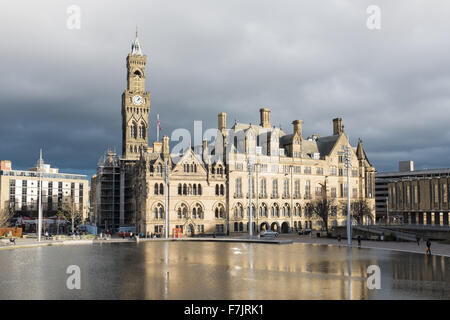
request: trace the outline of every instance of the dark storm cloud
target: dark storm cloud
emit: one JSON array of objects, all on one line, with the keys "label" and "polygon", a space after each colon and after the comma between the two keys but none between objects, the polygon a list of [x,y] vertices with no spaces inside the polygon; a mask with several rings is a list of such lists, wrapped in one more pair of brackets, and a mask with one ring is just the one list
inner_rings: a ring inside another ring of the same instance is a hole
[{"label": "dark storm cloud", "polygon": [[[193,120],[203,120],[203,129],[216,127],[218,112],[227,112],[228,127],[235,121],[259,123],[258,108],[269,106],[272,110],[271,122],[290,133],[292,119],[303,119],[305,137],[314,133],[327,136],[332,131],[331,119],[340,115],[353,144],[362,137],[369,158],[379,171],[396,170],[398,160],[415,159],[417,168],[448,167],[450,132],[448,125],[450,105],[450,43],[448,39],[450,5],[445,1],[287,1],[190,1],[69,1],[9,2],[0,9],[1,62],[0,91],[1,125],[0,158],[12,160],[15,168],[28,168],[34,164],[40,147],[45,147],[45,160],[65,171],[93,173],[98,159],[109,146],[121,152],[121,95],[125,87],[125,61],[137,24],[144,53],[148,55],[147,86],[152,94],[150,139],[155,139],[156,113],[160,114],[164,135],[179,127],[193,130]],[[371,31],[366,28],[366,8],[373,3],[381,7],[382,30]],[[66,29],[67,7],[73,3],[81,7],[81,30]]]}]

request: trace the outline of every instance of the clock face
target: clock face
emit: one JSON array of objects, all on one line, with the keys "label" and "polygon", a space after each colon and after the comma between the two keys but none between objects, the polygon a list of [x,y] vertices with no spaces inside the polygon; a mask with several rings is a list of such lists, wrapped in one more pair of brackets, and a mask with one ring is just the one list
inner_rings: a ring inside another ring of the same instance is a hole
[{"label": "clock face", "polygon": [[134,104],[139,106],[140,105],[143,103],[143,99],[140,95],[136,95],[134,96],[133,97],[133,102]]}]

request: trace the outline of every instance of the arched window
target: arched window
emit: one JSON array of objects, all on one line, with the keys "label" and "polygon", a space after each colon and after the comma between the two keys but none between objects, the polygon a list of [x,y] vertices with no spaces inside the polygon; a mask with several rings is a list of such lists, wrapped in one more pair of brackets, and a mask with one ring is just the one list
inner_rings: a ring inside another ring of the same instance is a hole
[{"label": "arched window", "polygon": [[139,135],[141,139],[146,139],[146,127],[144,123],[142,123],[139,128]]},{"label": "arched window", "polygon": [[159,188],[160,191],[159,192],[162,196],[164,193],[164,187],[162,183],[160,183]]},{"label": "arched window", "polygon": [[195,219],[203,219],[203,210],[200,204],[197,203],[193,209],[192,212],[192,218]]},{"label": "arched window", "polygon": [[263,178],[261,180],[260,192],[261,196],[265,196],[266,194],[266,180],[267,179]]},{"label": "arched window", "polygon": [[290,206],[287,204],[285,204],[283,208],[283,216],[286,217],[290,217]]},{"label": "arched window", "polygon": [[138,134],[138,130],[137,125],[135,121],[133,121],[131,126],[130,129],[130,134],[131,138],[132,138],[136,139]]},{"label": "arched window", "polygon": [[220,194],[219,189],[219,185],[217,184],[216,183],[215,190],[216,195],[219,195]]},{"label": "arched window", "polygon": [[178,220],[179,219],[187,219],[188,217],[188,209],[186,205],[185,204],[181,204],[177,211]]},{"label": "arched window", "polygon": [[159,184],[155,183],[154,188],[154,194],[157,195],[158,195],[159,187],[158,189],[158,185]]},{"label": "arched window", "polygon": [[239,225],[239,231],[242,232],[243,232],[243,222],[240,222]]},{"label": "arched window", "polygon": [[224,208],[222,204],[220,204],[216,207],[215,212],[215,217],[217,218],[221,218],[221,219],[225,218],[225,212]]},{"label": "arched window", "polygon": [[277,204],[276,203],[272,206],[271,211],[271,216],[273,217],[277,216],[275,217],[279,217],[279,208]]},{"label": "arched window", "polygon": [[187,186],[185,183],[183,186],[183,195],[187,195]]},{"label": "arched window", "polygon": [[260,216],[261,217],[268,217],[268,209],[265,203],[262,203],[260,207],[260,214],[259,212]]},{"label": "arched window", "polygon": [[161,204],[157,204],[157,205],[154,210],[155,219],[163,219],[164,217],[164,209],[162,205]]},{"label": "arched window", "polygon": [[198,195],[202,195],[202,189],[201,184],[198,184]]},{"label": "arched window", "polygon": [[197,186],[195,183],[193,186],[193,194],[196,195],[197,195]]},{"label": "arched window", "polygon": [[238,222],[235,222],[234,225],[234,231],[237,232],[238,230]]},{"label": "arched window", "polygon": [[182,183],[178,184],[178,195],[182,195],[182,184],[180,184]]},{"label": "arched window", "polygon": [[224,185],[220,185],[220,194],[223,195],[224,195]]}]

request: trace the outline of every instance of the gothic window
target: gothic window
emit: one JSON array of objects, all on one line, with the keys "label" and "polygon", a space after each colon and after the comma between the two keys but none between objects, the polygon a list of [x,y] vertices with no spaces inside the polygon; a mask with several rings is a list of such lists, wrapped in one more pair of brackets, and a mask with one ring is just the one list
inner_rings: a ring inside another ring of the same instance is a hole
[{"label": "gothic window", "polygon": [[197,203],[193,209],[192,212],[192,218],[195,219],[203,219],[203,211],[201,205]]},{"label": "gothic window", "polygon": [[197,195],[197,186],[195,183],[193,186],[193,194],[196,195]]},{"label": "gothic window", "polygon": [[179,184],[178,187],[178,195],[182,195],[182,184]]},{"label": "gothic window", "polygon": [[220,204],[216,207],[215,212],[215,218],[221,218],[221,219],[225,218],[225,212],[224,208],[222,204]]},{"label": "gothic window", "polygon": [[236,178],[236,187],[235,185],[236,191],[236,195],[239,196],[242,194],[242,179],[240,178]]},{"label": "gothic window", "polygon": [[286,217],[290,217],[290,208],[288,204],[285,204],[283,208],[283,216]]},{"label": "gothic window", "polygon": [[285,197],[289,197],[289,180],[284,180],[284,191],[283,193]]},{"label": "gothic window", "polygon": [[268,209],[265,203],[262,203],[260,207],[260,214],[259,212],[260,217],[268,217]]},{"label": "gothic window", "polygon": [[131,126],[130,129],[131,130],[130,133],[131,138],[132,138],[136,139],[137,137],[138,132],[137,132],[138,130],[136,122],[133,121]]},{"label": "gothic window", "polygon": [[261,196],[265,196],[266,194],[266,179],[262,178],[264,179],[261,179],[261,183],[260,192]]},{"label": "gothic window", "polygon": [[187,219],[188,217],[188,210],[186,205],[184,204],[182,204],[178,209],[178,219]]},{"label": "gothic window", "polygon": [[164,187],[162,183],[160,183],[159,188],[159,192],[162,196],[164,193]]},{"label": "gothic window", "polygon": [[183,195],[187,195],[187,186],[185,183],[183,186]]},{"label": "gothic window", "polygon": [[158,189],[158,185],[157,182],[154,186],[154,194],[157,195],[158,195],[159,187]]},{"label": "gothic window", "polygon": [[275,178],[272,182],[272,195],[275,197],[279,196],[278,195],[278,180],[276,179]]},{"label": "gothic window", "polygon": [[144,123],[142,123],[139,128],[139,137],[142,139],[146,139],[146,127]]},{"label": "gothic window", "polygon": [[202,189],[201,184],[198,184],[198,195],[202,195]]},{"label": "gothic window", "polygon": [[216,183],[215,190],[215,194],[218,195],[220,194],[219,187],[218,183],[217,185]]},{"label": "gothic window", "polygon": [[223,195],[224,195],[224,185],[220,185],[220,194]]},{"label": "gothic window", "polygon": [[298,198],[300,197],[300,180],[295,180],[295,197]]}]

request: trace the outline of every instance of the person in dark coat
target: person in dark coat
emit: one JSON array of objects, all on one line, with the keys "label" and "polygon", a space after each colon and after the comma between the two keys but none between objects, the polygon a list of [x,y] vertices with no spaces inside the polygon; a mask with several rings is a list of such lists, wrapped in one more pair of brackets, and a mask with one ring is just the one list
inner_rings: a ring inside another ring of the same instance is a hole
[{"label": "person in dark coat", "polygon": [[426,253],[427,255],[431,255],[431,241],[428,239],[426,243]]}]

